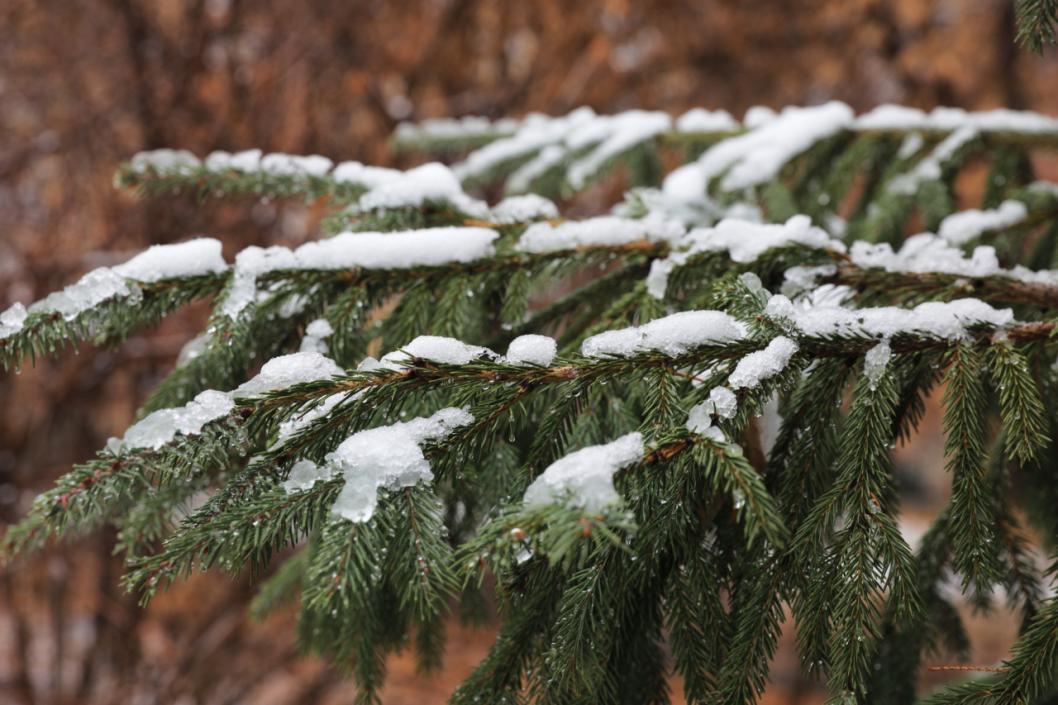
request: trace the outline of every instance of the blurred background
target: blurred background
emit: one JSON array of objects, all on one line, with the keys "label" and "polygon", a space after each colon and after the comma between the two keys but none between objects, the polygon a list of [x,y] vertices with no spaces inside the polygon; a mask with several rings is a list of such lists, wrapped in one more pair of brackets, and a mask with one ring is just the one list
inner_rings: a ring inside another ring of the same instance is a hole
[{"label": "blurred background", "polygon": [[[517,116],[533,110],[559,115],[583,104],[605,113],[635,107],[680,112],[691,107],[726,108],[738,117],[750,106],[846,101],[859,111],[890,101],[919,107],[1022,108],[1058,115],[1058,52],[1040,58],[1015,48],[1011,0],[301,0],[1,0],[0,5],[0,311],[13,301],[31,302],[96,266],[119,262],[138,249],[203,233],[223,239],[227,257],[251,242],[296,245],[312,236],[324,205],[306,203],[145,201],[111,188],[117,164],[143,148],[181,147],[202,155],[214,149],[261,149],[401,165],[387,150],[387,136],[399,121],[453,115]],[[319,660],[298,656],[289,612],[256,625],[244,615],[250,583],[209,574],[177,586],[143,610],[117,586],[121,565],[111,554],[112,538],[103,532],[0,569],[0,704],[117,703],[231,704],[350,703],[354,689]],[[83,350],[0,377],[0,526],[18,519],[39,489],[125,428],[137,407],[205,320],[206,308],[194,306],[114,351]],[[410,660],[395,658],[383,699],[387,704],[441,703],[489,646],[491,633],[452,625],[445,668],[433,677],[418,677]],[[910,532],[923,528],[947,495],[939,417],[928,416],[916,442],[898,450]],[[768,703],[821,703],[818,686],[800,681],[788,635],[776,660]],[[970,617],[975,663],[1002,659],[1016,629],[1008,614]],[[578,207],[601,210],[622,192],[619,177]],[[945,677],[927,670],[925,683]]]}]

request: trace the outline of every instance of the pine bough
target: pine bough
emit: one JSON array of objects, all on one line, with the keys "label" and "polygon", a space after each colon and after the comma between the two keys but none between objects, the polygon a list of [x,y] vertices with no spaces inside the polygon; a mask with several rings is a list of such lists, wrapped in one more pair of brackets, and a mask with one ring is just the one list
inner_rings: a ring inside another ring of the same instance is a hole
[{"label": "pine bough", "polygon": [[[823,679],[836,702],[908,703],[927,655],[958,661],[969,647],[958,607],[989,608],[1004,599],[1024,617],[1018,644],[994,671],[928,695],[929,703],[1041,703],[1058,692],[1058,614],[1028,532],[1049,547],[1058,535],[1057,447],[1058,187],[1034,180],[1030,154],[1058,148],[1058,121],[1030,113],[880,108],[861,116],[833,103],[809,108],[753,109],[741,124],[725,112],[595,114],[590,110],[496,122],[475,118],[402,126],[395,138],[400,149],[469,154],[450,168],[433,162],[404,172],[311,156],[216,152],[203,159],[171,149],[141,154],[120,169],[116,182],[146,194],[326,198],[334,205],[327,236],[294,249],[249,247],[227,264],[215,239],[156,246],[121,266],[99,269],[27,309],[17,304],[0,315],[0,360],[8,369],[81,340],[113,344],[191,300],[213,298],[213,315],[124,435],[58,481],[3,539],[8,557],[57,537],[113,523],[128,561],[127,585],[148,599],[160,586],[198,569],[249,570],[262,581],[254,613],[299,598],[301,642],[352,670],[363,700],[376,699],[388,652],[413,647],[425,668],[441,660],[445,614],[481,617],[485,590],[494,591],[503,622],[491,652],[453,696],[452,703],[666,703],[669,671],[677,672],[692,703],[749,703],[762,693],[783,622],[792,611],[804,671]],[[951,498],[926,535],[911,546],[903,531],[890,449],[917,427],[927,394],[941,386]],[[571,196],[617,168],[636,185],[609,215],[566,221],[547,197]],[[955,213],[954,180],[971,163],[990,165],[978,208]],[[464,189],[499,183],[509,195],[492,206]]]}]

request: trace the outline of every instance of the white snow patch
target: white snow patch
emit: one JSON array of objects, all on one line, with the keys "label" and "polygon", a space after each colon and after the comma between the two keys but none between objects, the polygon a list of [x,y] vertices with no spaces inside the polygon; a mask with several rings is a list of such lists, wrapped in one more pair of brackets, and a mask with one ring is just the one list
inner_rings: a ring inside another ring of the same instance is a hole
[{"label": "white snow patch", "polygon": [[943,219],[938,229],[938,236],[956,245],[961,245],[976,239],[986,232],[1016,226],[1028,216],[1028,210],[1023,202],[1011,200],[1006,200],[996,209],[985,210],[971,209],[953,214]]},{"label": "white snow patch", "polygon": [[511,341],[507,349],[506,360],[512,364],[531,364],[546,367],[550,365],[557,353],[557,342],[552,338],[547,336],[530,334],[520,336]]},{"label": "white snow patch", "polygon": [[308,324],[305,334],[301,341],[300,348],[300,352],[318,352],[324,354],[328,352],[327,338],[334,334],[333,328],[329,322],[325,319],[317,319]]},{"label": "white snow patch", "polygon": [[327,270],[360,268],[369,269],[403,269],[421,266],[440,266],[456,262],[468,262],[492,255],[494,251],[493,241],[500,235],[496,230],[474,227],[442,227],[391,233],[369,232],[346,232],[324,240],[308,242],[294,251],[276,246],[265,249],[254,246],[248,247],[237,255],[233,283],[222,308],[223,313],[233,318],[257,298],[257,277],[273,271],[287,269],[308,269]]},{"label": "white snow patch", "polygon": [[724,110],[709,110],[701,108],[693,108],[681,115],[676,122],[676,131],[683,133],[701,133],[734,132],[741,129],[740,123],[733,118],[731,114]]},{"label": "white snow patch", "polygon": [[[774,179],[786,163],[820,141],[850,127],[853,122],[853,112],[846,104],[831,102],[820,106],[804,108],[788,107],[775,117],[764,120],[748,112],[745,121],[749,131],[722,141],[712,146],[695,162],[674,171],[664,182],[663,191],[684,194],[691,190],[697,190],[700,198],[706,189],[697,189],[698,183],[705,185],[723,174],[721,185],[725,190],[734,191],[748,188]],[[699,175],[692,185],[687,172],[697,170]]]},{"label": "white snow patch", "polygon": [[641,460],[645,452],[641,433],[630,433],[608,444],[587,447],[567,455],[553,463],[527,487],[524,497],[525,506],[540,507],[558,503],[582,509],[589,513],[598,512],[618,501],[619,497],[613,483],[613,477],[616,472]]},{"label": "white snow patch", "polygon": [[737,396],[729,389],[722,386],[717,386],[710,390],[709,400],[713,405],[715,413],[722,418],[729,419],[733,418],[737,411]]},{"label": "white snow patch", "polygon": [[850,254],[853,263],[864,268],[879,268],[892,272],[923,273],[939,273],[976,278],[989,277],[1001,277],[1029,283],[1058,285],[1058,271],[1050,270],[1035,271],[1019,265],[1011,269],[1001,268],[994,248],[990,246],[977,246],[968,258],[961,248],[942,238],[928,233],[923,233],[911,237],[904,241],[899,251],[894,253],[889,243],[874,244],[860,241],[853,244]]},{"label": "white snow patch", "polygon": [[190,435],[198,434],[205,425],[229,414],[234,407],[234,402],[229,394],[212,390],[206,390],[197,395],[193,400],[182,407],[158,410],[150,414],[128,428],[118,446],[109,443],[110,448],[131,449],[151,449],[156,450],[173,441],[177,434]]},{"label": "white snow patch", "polygon": [[779,336],[770,341],[764,349],[749,354],[739,360],[734,371],[729,376],[728,383],[732,389],[751,388],[757,388],[762,381],[769,379],[784,370],[799,347],[797,343],[791,339],[783,336]]},{"label": "white snow patch", "polygon": [[864,360],[864,373],[870,384],[871,390],[875,389],[885,373],[888,367],[891,356],[891,349],[888,338],[883,340],[866,352]]},{"label": "white snow patch", "polygon": [[177,150],[165,148],[140,152],[134,155],[130,161],[130,165],[133,171],[141,173],[151,170],[163,174],[184,174],[191,173],[201,165],[200,161],[194,154],[187,150]]},{"label": "white snow patch", "polygon": [[222,246],[220,241],[212,238],[198,238],[186,242],[152,246],[123,264],[113,267],[114,272],[123,277],[141,282],[155,282],[165,279],[182,278],[226,271],[227,267],[221,252]]},{"label": "white snow patch", "polygon": [[357,208],[361,211],[402,208],[417,208],[428,202],[448,203],[468,215],[484,218],[488,216],[488,207],[484,202],[471,198],[465,194],[456,175],[446,166],[437,162],[431,162],[404,172],[398,177],[380,182],[359,198]]},{"label": "white snow patch", "polygon": [[344,374],[344,370],[332,360],[318,352],[298,352],[273,358],[264,364],[258,374],[235,389],[231,394],[235,397],[250,397],[298,384],[330,378]]},{"label": "white snow patch", "polygon": [[345,483],[332,508],[334,514],[353,522],[365,522],[371,518],[377,506],[379,488],[394,490],[433,480],[433,474],[420,446],[425,442],[441,440],[457,428],[472,423],[474,419],[467,411],[457,408],[446,408],[430,416],[358,432],[349,437],[326,457],[326,463],[335,475],[342,474]]},{"label": "white snow patch", "polygon": [[379,368],[402,369],[412,357],[450,365],[463,365],[482,357],[493,359],[498,358],[497,354],[487,348],[468,344],[454,338],[428,335],[417,337],[400,350],[386,354],[379,362]]},{"label": "white snow patch", "polygon": [[283,176],[302,176],[323,177],[331,170],[333,163],[329,158],[319,155],[293,155],[282,153],[270,153],[261,158],[259,167],[262,172]]},{"label": "white snow patch", "polygon": [[782,224],[765,224],[737,219],[725,219],[712,228],[696,228],[677,242],[675,251],[666,258],[653,261],[647,279],[647,293],[659,299],[664,299],[669,276],[677,268],[685,264],[692,256],[706,252],[726,252],[734,262],[743,263],[753,262],[766,252],[775,248],[796,245],[821,249],[825,248],[841,253],[845,252],[845,246],[841,241],[833,239],[823,230],[813,225],[807,216],[795,215]]},{"label": "white snow patch", "polygon": [[292,466],[287,478],[281,485],[287,494],[311,489],[319,481],[325,481],[331,479],[334,474],[334,468],[329,465],[320,466],[311,460],[303,459],[298,461]]},{"label": "white snow patch", "polygon": [[335,182],[356,184],[365,188],[370,189],[392,182],[400,178],[404,174],[400,170],[389,168],[366,165],[356,161],[346,161],[338,164],[331,173],[331,177]]},{"label": "white snow patch", "polygon": [[912,334],[941,339],[956,340],[965,337],[970,326],[977,325],[1001,329],[1013,322],[1012,309],[996,309],[977,299],[969,298],[945,302],[927,302],[910,309],[886,307],[851,309],[825,304],[798,308],[785,296],[775,295],[768,302],[766,312],[771,317],[789,322],[804,335],[816,337],[827,336],[866,336],[881,339],[890,338],[899,334]]},{"label": "white snow patch", "polygon": [[531,224],[522,235],[516,247],[520,252],[543,253],[593,247],[614,247],[644,240],[652,242],[674,241],[685,233],[684,227],[676,221],[651,218],[635,219],[614,216],[602,216],[579,221],[569,221],[556,225],[544,222]]},{"label": "white snow patch", "polygon": [[744,324],[724,312],[707,310],[679,312],[650,322],[641,326],[608,331],[585,339],[581,347],[582,354],[588,357],[614,356],[621,357],[649,351],[657,351],[670,356],[678,356],[697,346],[735,342],[745,338],[747,331]]},{"label": "white snow patch", "polygon": [[551,200],[535,194],[525,194],[505,198],[491,208],[489,219],[493,223],[501,225],[524,223],[540,220],[555,219],[559,217],[558,209]]},{"label": "white snow patch", "polygon": [[28,315],[28,312],[24,305],[16,302],[0,314],[0,341],[17,333],[21,330]]}]

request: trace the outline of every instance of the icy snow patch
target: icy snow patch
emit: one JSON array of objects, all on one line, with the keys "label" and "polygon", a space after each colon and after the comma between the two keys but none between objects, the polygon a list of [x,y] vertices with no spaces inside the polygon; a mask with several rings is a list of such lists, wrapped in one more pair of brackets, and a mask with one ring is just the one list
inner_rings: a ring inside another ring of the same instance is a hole
[{"label": "icy snow patch", "polygon": [[287,478],[281,485],[287,494],[311,489],[319,481],[325,481],[333,478],[334,468],[329,465],[320,466],[311,460],[301,459],[292,466]]},{"label": "icy snow patch", "polygon": [[298,352],[273,358],[264,364],[257,375],[235,389],[231,394],[235,397],[251,397],[298,384],[330,378],[344,374],[344,370],[332,360],[318,352]]},{"label": "icy snow patch", "polygon": [[192,435],[200,433],[205,424],[225,416],[233,409],[234,403],[229,394],[212,390],[206,390],[197,395],[193,400],[182,407],[158,410],[148,415],[127,429],[120,443],[120,449],[150,449],[157,450],[173,440],[177,433]]},{"label": "icy snow patch", "polygon": [[779,336],[770,341],[764,349],[751,353],[740,359],[735,368],[728,378],[728,383],[733,389],[750,388],[757,388],[762,381],[769,379],[784,370],[792,357],[799,350],[796,342],[783,336]]},{"label": "icy snow patch", "polygon": [[613,477],[616,472],[639,461],[644,455],[643,439],[640,433],[630,433],[608,444],[587,447],[567,455],[553,463],[526,489],[523,502],[530,507],[541,507],[561,502],[568,506],[580,508],[589,513],[597,512],[618,501],[619,497],[613,483]]},{"label": "icy snow patch", "polygon": [[866,352],[864,360],[864,373],[870,384],[871,389],[875,389],[887,369],[891,356],[891,349],[888,338],[883,340]]},{"label": "icy snow patch", "polygon": [[101,267],[87,273],[77,282],[35,303],[29,308],[29,312],[42,311],[60,313],[67,320],[72,320],[82,313],[112,298],[140,295],[136,282],[150,283],[169,278],[187,277],[223,271],[228,268],[220,254],[221,246],[218,240],[202,238],[178,244],[153,246],[123,264],[112,267]]},{"label": "icy snow patch", "polygon": [[472,423],[474,419],[467,411],[457,408],[446,408],[428,417],[358,432],[349,437],[326,457],[326,462],[335,474],[343,475],[345,483],[332,508],[334,514],[354,522],[365,522],[371,518],[377,506],[379,488],[394,490],[433,480],[433,474],[420,446],[425,442],[441,440],[457,428]]},{"label": "icy snow patch", "polygon": [[21,330],[28,315],[28,312],[24,305],[16,302],[0,314],[0,341],[17,333]]},{"label": "icy snow patch", "polygon": [[729,419],[734,417],[737,411],[737,397],[732,391],[725,387],[718,386],[710,390],[709,400],[713,405],[715,413],[722,418]]}]

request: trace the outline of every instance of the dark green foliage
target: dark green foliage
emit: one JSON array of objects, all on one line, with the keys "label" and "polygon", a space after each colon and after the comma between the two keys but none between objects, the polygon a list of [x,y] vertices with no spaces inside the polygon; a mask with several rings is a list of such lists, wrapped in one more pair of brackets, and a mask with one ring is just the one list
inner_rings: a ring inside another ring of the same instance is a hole
[{"label": "dark green foliage", "polygon": [[[1034,559],[1033,534],[1053,548],[1056,529],[1056,286],[1048,275],[1028,276],[1013,267],[1051,268],[1058,257],[1058,194],[1032,182],[1030,151],[1055,135],[986,130],[944,152],[948,130],[871,130],[847,125],[791,157],[772,179],[735,193],[723,189],[727,167],[712,175],[702,199],[678,214],[707,224],[750,205],[775,222],[803,213],[832,238],[824,248],[790,240],[747,258],[723,246],[680,251],[682,242],[658,236],[536,253],[518,248],[527,224],[478,220],[448,201],[427,200],[422,206],[359,211],[360,188],[325,177],[189,169],[175,173],[123,168],[117,180],[146,194],[327,198],[336,206],[324,230],[387,231],[457,225],[495,228],[495,252],[467,262],[393,269],[293,269],[262,272],[254,299],[234,318],[223,311],[236,277],[229,273],[141,285],[142,296],[109,300],[69,322],[37,311],[0,348],[5,368],[81,339],[113,344],[193,299],[218,297],[196,354],[178,365],[147,400],[139,415],[182,405],[204,389],[233,390],[265,362],[303,346],[310,322],[323,318],[334,332],[321,343],[345,373],[236,398],[232,412],[157,449],[108,450],[64,476],[3,539],[5,556],[107,522],[115,525],[129,568],[125,584],[146,599],[171,581],[211,567],[261,581],[253,616],[298,601],[300,643],[351,672],[362,702],[377,702],[388,655],[410,647],[423,671],[442,662],[446,618],[481,621],[495,604],[502,622],[489,654],[451,698],[453,703],[632,704],[670,702],[668,676],[678,673],[689,702],[741,705],[761,698],[782,630],[794,628],[803,672],[825,684],[834,703],[912,703],[926,659],[963,660],[970,651],[958,601],[989,610],[998,586],[1023,619],[1022,639],[997,673],[932,695],[930,702],[1029,703],[1058,690],[1058,613]],[[971,158],[982,155],[991,163],[980,208],[994,208],[1008,198],[1025,204],[1026,218],[979,234],[1007,269],[978,276],[862,266],[848,247],[856,240],[899,246],[913,224],[934,230],[958,206],[953,183]],[[372,471],[370,458],[300,489],[284,487],[300,460],[332,469],[330,454],[351,435],[453,408],[464,409],[473,419],[417,446],[433,477],[430,482],[384,484],[372,516],[354,523],[333,512],[350,473]],[[1009,326],[967,320],[960,334],[911,327],[881,336],[853,325],[814,332],[777,312],[772,292],[787,292],[805,309],[793,268],[815,268],[818,290],[851,308],[912,306],[971,297],[1013,308]],[[913,552],[903,534],[891,448],[914,437],[928,410],[927,396],[941,389],[951,498]],[[588,510],[572,491],[543,506],[522,502],[528,486],[564,455],[640,432],[644,451],[612,475],[619,500]],[[590,336],[702,309],[722,310],[746,333],[736,340],[591,356],[580,345]],[[551,334],[559,350],[551,362],[522,364],[486,352],[462,364],[414,357],[359,365],[367,357],[399,352],[421,335],[447,336],[500,351],[522,334]],[[613,152],[584,185],[621,170],[635,186],[658,187],[667,150],[691,155],[731,134],[669,132]],[[454,153],[509,134],[483,125],[475,133],[435,139],[407,129],[396,139],[401,148]],[[535,192],[575,196],[568,170],[590,147],[570,148],[528,183]],[[797,348],[790,357],[752,382],[735,384],[733,373],[781,336]],[[1022,39],[1038,47],[1054,21],[1053,3],[1022,2]],[[473,181],[499,185],[539,152],[515,153]],[[658,193],[642,188],[625,196],[625,214],[652,217]],[[645,281],[658,262],[677,252],[663,292]],[[865,363],[886,345],[892,354],[880,368]],[[948,590],[953,574],[963,595]]]},{"label": "dark green foliage", "polygon": [[1053,0],[1016,0],[1016,8],[1018,28],[1017,41],[1037,54],[1042,54],[1045,44],[1055,44],[1055,27],[1058,23],[1058,3]]}]

